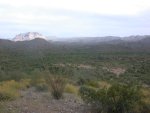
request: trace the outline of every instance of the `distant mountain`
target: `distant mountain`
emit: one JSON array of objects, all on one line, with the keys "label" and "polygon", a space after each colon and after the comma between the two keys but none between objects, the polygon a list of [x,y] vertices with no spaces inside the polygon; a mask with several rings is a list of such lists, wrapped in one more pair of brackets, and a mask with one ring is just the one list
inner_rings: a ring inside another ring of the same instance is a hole
[{"label": "distant mountain", "polygon": [[142,35],[144,36],[136,35],[132,35],[134,36],[122,37],[112,36],[98,37],[74,37],[70,38],[72,37],[68,38],[57,38],[56,36],[56,40],[53,40],[54,38],[53,39],[51,38],[53,41],[63,42],[68,43],[80,43],[84,44],[99,43],[107,43],[107,42],[111,43],[109,42],[113,43],[117,43],[122,41],[133,42],[139,41],[145,38],[150,38],[150,35]]},{"label": "distant mountain", "polygon": [[0,39],[0,43],[1,47],[3,45],[8,45],[12,43],[14,43],[10,40],[4,39]]},{"label": "distant mountain", "polygon": [[28,41],[16,42],[16,45],[22,47],[27,50],[42,50],[47,49],[51,46],[50,42],[46,41],[45,39],[38,38]]},{"label": "distant mountain", "polygon": [[150,38],[150,35],[144,35],[142,36],[138,35],[134,35],[136,36],[132,35],[134,36],[122,37],[122,40],[127,41],[137,41],[141,40],[145,38]]},{"label": "distant mountain", "polygon": [[[65,48],[75,48],[80,51],[85,51],[86,49],[87,53],[89,51],[103,52],[107,51],[107,52],[111,51],[122,52],[150,52],[150,36],[146,35],[148,36],[137,36],[127,37],[126,41],[124,38],[120,37],[115,37],[111,36],[105,37],[92,37],[79,39],[79,38],[75,40],[70,40],[65,42],[61,41],[57,44],[61,45],[63,43]],[[130,39],[131,38],[133,39]]]},{"label": "distant mountain", "polygon": [[119,37],[104,37],[100,39],[98,38],[100,37],[89,37],[89,39],[84,38],[80,39],[79,38],[75,40],[69,41],[66,40],[57,42],[53,41],[48,41],[42,38],[36,38],[32,40],[20,41],[16,41],[16,42],[8,40],[0,39],[0,51],[5,51],[7,52],[8,50],[13,51],[22,52],[26,53],[27,52],[35,53],[39,51],[46,52],[68,52],[78,51],[83,52],[91,52],[89,51],[96,52],[103,52],[107,51],[107,52],[111,51],[122,52],[150,52],[150,36],[138,36],[138,38],[136,39],[137,36],[133,37],[134,41],[125,40]]},{"label": "distant mountain", "polygon": [[46,37],[41,34],[40,34],[37,32],[28,32],[26,33],[22,33],[15,36],[12,40],[15,41],[27,41],[32,40],[38,38],[46,39]]},{"label": "distant mountain", "polygon": [[138,41],[144,44],[150,45],[150,36],[148,36],[146,37],[141,40]]},{"label": "distant mountain", "polygon": [[115,40],[120,40],[121,38],[120,37],[112,36],[108,36],[104,37],[78,37],[66,38],[58,40],[58,41],[62,42],[75,43],[84,43],[82,44],[96,43],[105,42]]},{"label": "distant mountain", "polygon": [[39,51],[46,51],[51,50],[51,44],[50,44],[51,42],[44,40],[46,39],[37,38],[32,40],[26,41],[16,41],[16,42],[8,40],[2,39],[0,39],[0,52],[3,51],[7,52],[8,51],[15,52],[19,53],[17,52],[21,53],[26,54],[24,53],[32,52],[34,54]]}]

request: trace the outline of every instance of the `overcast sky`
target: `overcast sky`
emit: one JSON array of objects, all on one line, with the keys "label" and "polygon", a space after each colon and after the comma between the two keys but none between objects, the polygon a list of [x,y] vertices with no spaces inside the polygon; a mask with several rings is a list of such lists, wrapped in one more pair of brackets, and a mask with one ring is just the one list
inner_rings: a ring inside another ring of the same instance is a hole
[{"label": "overcast sky", "polygon": [[0,0],[0,38],[13,38],[17,34],[27,32],[34,32],[32,31],[38,32],[46,36],[70,37],[102,36],[106,36],[110,35],[117,36],[141,35],[150,35],[150,0],[23,0]]}]

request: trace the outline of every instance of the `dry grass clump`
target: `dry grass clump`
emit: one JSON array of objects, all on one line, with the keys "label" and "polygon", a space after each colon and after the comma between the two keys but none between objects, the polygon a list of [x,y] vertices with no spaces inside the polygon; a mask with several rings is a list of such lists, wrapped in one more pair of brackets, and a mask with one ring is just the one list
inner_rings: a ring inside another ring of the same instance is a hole
[{"label": "dry grass clump", "polygon": [[0,84],[0,101],[14,100],[16,98],[20,96],[19,90],[21,90],[27,88],[27,87],[29,84],[29,80],[25,79],[23,80],[22,80],[19,82],[17,82],[13,80],[2,82]]},{"label": "dry grass clump", "polygon": [[107,88],[111,87],[111,84],[107,83],[109,82],[103,81],[99,81],[98,84],[99,84],[99,88]]},{"label": "dry grass clump", "polygon": [[74,85],[70,84],[67,84],[65,88],[65,92],[75,94],[77,95],[78,93],[78,87]]}]

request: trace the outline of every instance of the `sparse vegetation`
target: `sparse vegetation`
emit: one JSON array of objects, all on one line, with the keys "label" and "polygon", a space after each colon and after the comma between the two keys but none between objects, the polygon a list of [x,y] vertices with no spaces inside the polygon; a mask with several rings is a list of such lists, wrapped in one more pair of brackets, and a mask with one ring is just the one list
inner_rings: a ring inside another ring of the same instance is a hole
[{"label": "sparse vegetation", "polygon": [[17,82],[13,80],[9,81],[1,82],[0,85],[0,101],[4,101],[13,100],[18,97],[20,96],[19,90],[27,88],[28,84],[29,86],[28,80],[22,80],[19,82]]},{"label": "sparse vegetation", "polygon": [[43,83],[43,85],[41,82],[39,85],[38,83],[35,87],[37,91],[43,91],[41,92],[46,91],[48,90],[48,85]]},{"label": "sparse vegetation", "polygon": [[[28,50],[26,47],[26,50],[22,51],[22,48],[16,49],[6,48],[0,48],[0,101],[12,102],[11,100],[17,101],[21,100],[19,91],[21,92],[30,99],[30,94],[31,96],[33,92],[33,99],[41,98],[45,97],[46,99],[39,102],[41,104],[46,100],[51,103],[50,97],[49,90],[55,101],[59,102],[64,100],[58,100],[65,95],[69,95],[76,97],[79,92],[80,92],[82,99],[90,105],[94,112],[94,113],[103,111],[103,113],[143,113],[149,113],[150,99],[150,89],[149,91],[150,83],[150,69],[149,71],[150,63],[150,54],[145,52],[141,52],[119,51],[100,51],[96,48],[102,49],[98,46],[93,47],[85,49],[85,46],[75,46],[77,45],[64,46],[52,45],[52,48],[44,49],[35,49]],[[129,83],[139,84],[140,88],[133,86],[128,86]],[[69,97],[69,105],[76,102],[71,102]],[[120,85],[112,85],[115,83]],[[34,102],[35,106],[38,104]],[[40,96],[43,95],[43,97]],[[49,104],[46,105],[49,106]]]},{"label": "sparse vegetation", "polygon": [[76,94],[77,96],[78,92],[78,87],[71,84],[67,84],[65,88],[65,92],[68,93]]},{"label": "sparse vegetation", "polygon": [[81,97],[82,97],[84,101],[91,105],[91,110],[95,113],[126,113],[135,112],[136,106],[141,106],[141,98],[142,97],[138,87],[137,86],[133,86],[122,84],[115,84],[108,88],[97,89],[85,86],[81,87],[80,90]]},{"label": "sparse vegetation", "polygon": [[49,85],[50,89],[50,91],[52,95],[55,99],[59,99],[63,97],[63,95],[66,83],[65,79],[59,76],[53,75],[51,75],[47,77],[47,84]]}]

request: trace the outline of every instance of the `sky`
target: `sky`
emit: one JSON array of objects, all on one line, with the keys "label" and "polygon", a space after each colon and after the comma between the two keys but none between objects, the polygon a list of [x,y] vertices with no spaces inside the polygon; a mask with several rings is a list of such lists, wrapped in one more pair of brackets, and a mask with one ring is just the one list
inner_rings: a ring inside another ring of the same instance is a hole
[{"label": "sky", "polygon": [[46,36],[65,37],[83,37],[110,36],[119,36],[142,35],[150,35],[150,0],[0,0],[0,38],[4,38],[11,39],[16,35],[21,33],[30,32],[38,32]]}]

